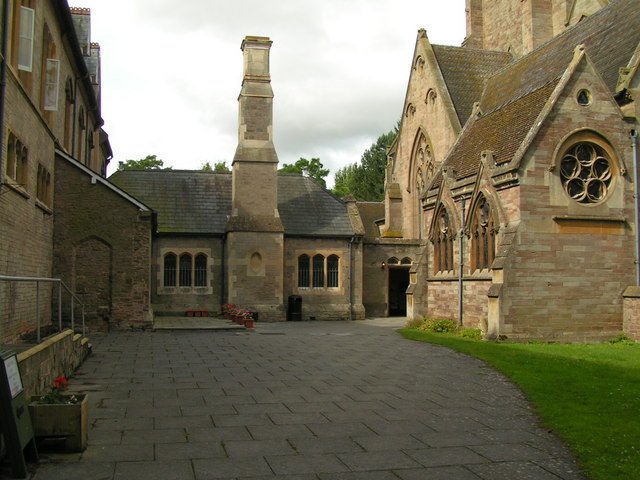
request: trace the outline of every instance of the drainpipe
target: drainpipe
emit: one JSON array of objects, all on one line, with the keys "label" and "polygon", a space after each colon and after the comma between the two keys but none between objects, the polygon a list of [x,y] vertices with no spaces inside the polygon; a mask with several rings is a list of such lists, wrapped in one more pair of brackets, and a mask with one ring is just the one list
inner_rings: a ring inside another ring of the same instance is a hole
[{"label": "drainpipe", "polygon": [[630,134],[632,141],[634,172],[635,180],[634,178],[635,220],[635,259],[636,281],[636,285],[640,287],[640,234],[639,230],[640,222],[640,204],[639,191],[640,173],[638,153],[638,135],[636,129],[631,129]]},{"label": "drainpipe", "polygon": [[464,256],[464,245],[463,241],[464,235],[465,213],[465,199],[461,198],[460,202],[461,208],[461,226],[459,234],[459,276],[458,281],[459,287],[458,310],[459,325],[462,326],[463,324],[463,278]]},{"label": "drainpipe", "polygon": [[[0,146],[3,145],[4,137],[5,97],[6,95],[6,71],[7,67],[8,45],[9,15],[9,10],[10,4],[9,0],[4,0],[2,18],[3,29],[1,42],[2,56],[2,61],[0,65]],[[0,185],[2,184],[1,180],[1,176],[3,169],[3,157],[2,152],[6,151],[3,149],[0,153]]]},{"label": "drainpipe", "polygon": [[352,321],[353,319],[353,296],[352,292],[353,276],[353,270],[354,272],[353,263],[353,252],[352,254],[353,247],[353,243],[356,237],[351,237],[349,244],[349,283],[348,287],[349,303],[349,320]]},{"label": "drainpipe", "polygon": [[226,285],[226,274],[225,270],[226,266],[225,258],[226,252],[226,245],[227,233],[223,233],[221,240],[221,264],[220,297],[220,304],[221,306],[227,303],[226,300],[226,295],[225,291]]}]

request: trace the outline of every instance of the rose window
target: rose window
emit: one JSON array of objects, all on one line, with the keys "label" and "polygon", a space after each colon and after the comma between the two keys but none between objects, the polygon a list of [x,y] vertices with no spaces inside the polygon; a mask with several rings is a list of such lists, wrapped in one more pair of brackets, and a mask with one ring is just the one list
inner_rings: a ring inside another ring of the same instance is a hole
[{"label": "rose window", "polygon": [[592,143],[584,142],[576,145],[566,152],[561,160],[561,180],[566,192],[576,201],[583,204],[590,204],[602,201],[606,196],[611,183],[612,175],[610,162],[603,149]]}]

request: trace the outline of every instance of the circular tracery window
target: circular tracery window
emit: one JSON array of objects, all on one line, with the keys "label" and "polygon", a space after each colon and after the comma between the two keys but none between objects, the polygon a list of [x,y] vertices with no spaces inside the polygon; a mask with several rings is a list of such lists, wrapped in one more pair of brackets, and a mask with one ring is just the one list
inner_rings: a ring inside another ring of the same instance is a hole
[{"label": "circular tracery window", "polygon": [[611,163],[603,149],[594,143],[582,142],[575,145],[564,154],[561,163],[561,179],[565,190],[571,198],[582,204],[592,204],[602,201],[607,194],[612,178]]}]

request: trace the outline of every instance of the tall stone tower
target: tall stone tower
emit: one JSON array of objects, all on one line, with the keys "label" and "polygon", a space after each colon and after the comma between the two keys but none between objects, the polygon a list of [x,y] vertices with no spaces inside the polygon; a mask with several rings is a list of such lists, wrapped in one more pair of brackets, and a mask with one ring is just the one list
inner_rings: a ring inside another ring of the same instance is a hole
[{"label": "tall stone tower", "polygon": [[227,285],[229,302],[258,312],[260,321],[284,321],[284,303],[283,299],[284,231],[278,210],[277,173],[278,160],[272,137],[273,115],[273,93],[270,82],[269,57],[272,42],[266,37],[247,36],[242,43],[244,74],[239,101],[239,121],[238,144],[232,165],[232,214],[227,223]]}]

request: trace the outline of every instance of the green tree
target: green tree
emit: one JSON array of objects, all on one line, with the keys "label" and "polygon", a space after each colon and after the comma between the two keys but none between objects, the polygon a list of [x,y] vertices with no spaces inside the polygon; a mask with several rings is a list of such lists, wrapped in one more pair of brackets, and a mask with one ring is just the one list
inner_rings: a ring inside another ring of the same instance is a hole
[{"label": "green tree", "polygon": [[216,162],[213,169],[216,172],[228,172],[230,171],[228,167],[227,166],[225,161],[220,161],[222,162]]},{"label": "green tree", "polygon": [[394,141],[398,132],[398,125],[392,130],[380,136],[363,154],[359,163],[350,164],[338,170],[334,178],[335,182],[333,193],[341,198],[352,194],[358,201],[382,201],[384,197],[384,183],[387,160],[387,151]]},{"label": "green tree", "polygon": [[329,173],[329,169],[325,169],[319,158],[313,158],[310,160],[301,157],[295,164],[284,164],[278,171],[282,173],[289,173],[300,174],[311,178],[317,181],[321,186],[326,188],[326,183],[325,178]]},{"label": "green tree", "polygon": [[201,165],[201,170],[204,171],[224,172],[228,172],[230,169],[226,166],[226,162],[224,161],[217,162],[212,166],[210,162],[208,161]]},{"label": "green tree", "polygon": [[142,170],[153,169],[158,170],[162,169],[167,170],[171,170],[171,167],[163,167],[164,163],[162,159],[158,159],[156,155],[148,155],[143,159],[137,160],[133,160],[129,159],[125,161],[119,161],[117,171],[129,169]]}]

